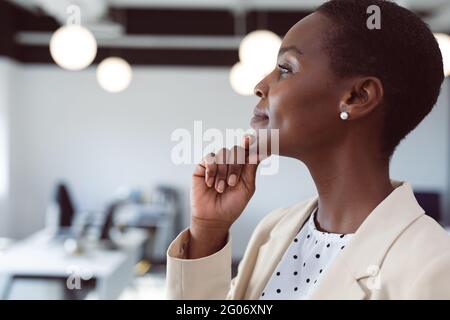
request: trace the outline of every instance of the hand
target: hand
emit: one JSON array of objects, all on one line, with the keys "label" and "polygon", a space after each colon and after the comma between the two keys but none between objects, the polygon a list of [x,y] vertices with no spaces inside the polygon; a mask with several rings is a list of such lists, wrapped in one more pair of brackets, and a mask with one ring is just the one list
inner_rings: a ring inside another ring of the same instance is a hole
[{"label": "hand", "polygon": [[260,161],[259,159],[255,159],[256,155],[252,155],[249,151],[254,138],[247,136],[244,140],[243,146],[235,146],[230,149],[223,148],[216,154],[209,154],[197,165],[193,173],[191,195],[191,231],[201,230],[207,232],[216,232],[220,234],[226,234],[233,223],[241,214],[249,201],[255,192],[255,180],[257,167]]}]

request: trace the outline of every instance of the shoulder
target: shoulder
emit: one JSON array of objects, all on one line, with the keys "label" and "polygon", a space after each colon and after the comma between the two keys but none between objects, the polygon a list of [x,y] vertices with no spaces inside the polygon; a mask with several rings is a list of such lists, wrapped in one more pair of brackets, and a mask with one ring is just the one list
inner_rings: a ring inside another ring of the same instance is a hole
[{"label": "shoulder", "polygon": [[450,299],[450,250],[448,250],[429,258],[423,268],[418,274],[416,278],[412,281],[409,298],[414,299]]},{"label": "shoulder", "polygon": [[414,221],[397,239],[387,254],[385,262],[389,267],[392,272],[392,276],[401,274],[398,280],[402,279],[404,289],[407,296],[414,299],[450,298],[450,259],[450,236],[437,222],[427,215],[423,215]]},{"label": "shoulder", "polygon": [[413,222],[399,237],[396,242],[396,244],[402,247],[408,254],[418,258],[416,259],[430,258],[445,252],[450,252],[450,237],[447,231],[443,228],[432,218],[424,214]]}]

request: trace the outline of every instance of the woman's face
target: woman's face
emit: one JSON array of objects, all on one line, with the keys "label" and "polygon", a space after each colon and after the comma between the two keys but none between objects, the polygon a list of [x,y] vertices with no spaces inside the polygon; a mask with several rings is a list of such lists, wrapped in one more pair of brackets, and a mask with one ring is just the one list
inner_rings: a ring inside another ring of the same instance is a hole
[{"label": "woman's face", "polygon": [[308,151],[332,144],[342,135],[343,121],[339,118],[340,110],[339,105],[344,91],[343,83],[335,81],[335,77],[330,69],[329,58],[323,47],[323,39],[333,26],[331,21],[319,13],[313,13],[300,21],[291,28],[283,39],[277,63],[277,67],[255,87],[255,92],[261,99],[255,109],[255,115],[250,122],[254,129],[279,129],[279,155],[300,158]]}]

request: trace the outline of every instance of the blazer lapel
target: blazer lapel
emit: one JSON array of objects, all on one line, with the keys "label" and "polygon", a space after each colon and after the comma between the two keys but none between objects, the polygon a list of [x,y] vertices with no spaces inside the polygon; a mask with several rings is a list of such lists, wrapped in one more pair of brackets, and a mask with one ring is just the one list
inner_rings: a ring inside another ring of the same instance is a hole
[{"label": "blazer lapel", "polygon": [[341,299],[361,300],[366,298],[366,294],[359,284],[358,279],[351,270],[348,265],[349,257],[355,254],[352,249],[352,243],[356,243],[352,238],[345,248],[326,269],[318,286],[310,294],[309,299],[314,300]]},{"label": "blazer lapel", "polygon": [[[359,280],[372,276],[373,268],[380,268],[384,258],[390,247],[401,232],[424,213],[414,197],[413,191],[409,183],[395,180],[390,180],[395,188],[390,195],[383,200],[369,215],[359,228],[345,248],[336,258],[324,274],[319,286],[311,294],[309,299],[363,299],[367,297],[367,291],[360,286]],[[292,206],[270,233],[270,239],[260,247],[254,269],[245,294],[245,299],[258,299],[278,264],[292,241],[318,204],[318,197],[316,196],[309,201],[306,206]]]},{"label": "blazer lapel", "polygon": [[[261,246],[258,253],[258,258],[252,277],[247,288],[246,299],[258,299],[287,249],[299,231],[316,207],[318,202],[318,197],[315,197],[305,206],[303,210],[299,211],[297,206],[290,208],[289,211],[271,232],[270,240]],[[363,299],[365,294],[352,274],[345,266],[345,262],[335,262],[331,271],[323,275],[330,279],[327,281],[322,281],[318,293],[318,297],[311,297],[314,299],[325,299],[328,297],[332,298],[334,295],[349,299]]]},{"label": "blazer lapel", "polygon": [[366,292],[362,289],[357,280],[347,267],[344,260],[338,256],[334,262],[327,268],[329,268],[325,273],[319,285],[315,291],[311,292],[309,299],[314,300],[338,299],[361,300],[366,298]]},{"label": "blazer lapel", "polygon": [[[325,273],[319,285],[311,295],[310,299],[363,299],[367,297],[368,289],[361,288],[359,280],[370,277],[377,274],[390,247],[397,238],[411,223],[424,214],[424,211],[417,202],[410,184],[406,182],[391,180],[392,184],[395,188],[369,215],[356,232],[345,248],[336,258]],[[382,286],[382,272],[380,272],[380,282]]]},{"label": "blazer lapel", "polygon": [[304,207],[304,202],[300,205],[304,210],[299,209],[299,205],[292,206],[277,225],[273,229],[270,234],[270,239],[260,246],[253,274],[246,291],[245,295],[247,299],[258,299],[279,262],[289,246],[309,216],[317,205],[318,199],[317,196],[308,202]]}]

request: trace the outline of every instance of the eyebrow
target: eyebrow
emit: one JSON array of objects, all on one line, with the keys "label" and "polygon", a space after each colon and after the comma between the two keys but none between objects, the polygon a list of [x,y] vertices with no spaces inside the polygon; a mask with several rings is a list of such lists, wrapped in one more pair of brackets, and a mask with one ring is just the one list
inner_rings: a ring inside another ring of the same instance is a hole
[{"label": "eyebrow", "polygon": [[283,47],[279,49],[278,57],[285,53],[285,52],[292,51],[293,51],[298,54],[301,55],[304,53],[295,46],[286,46],[288,47]]}]

